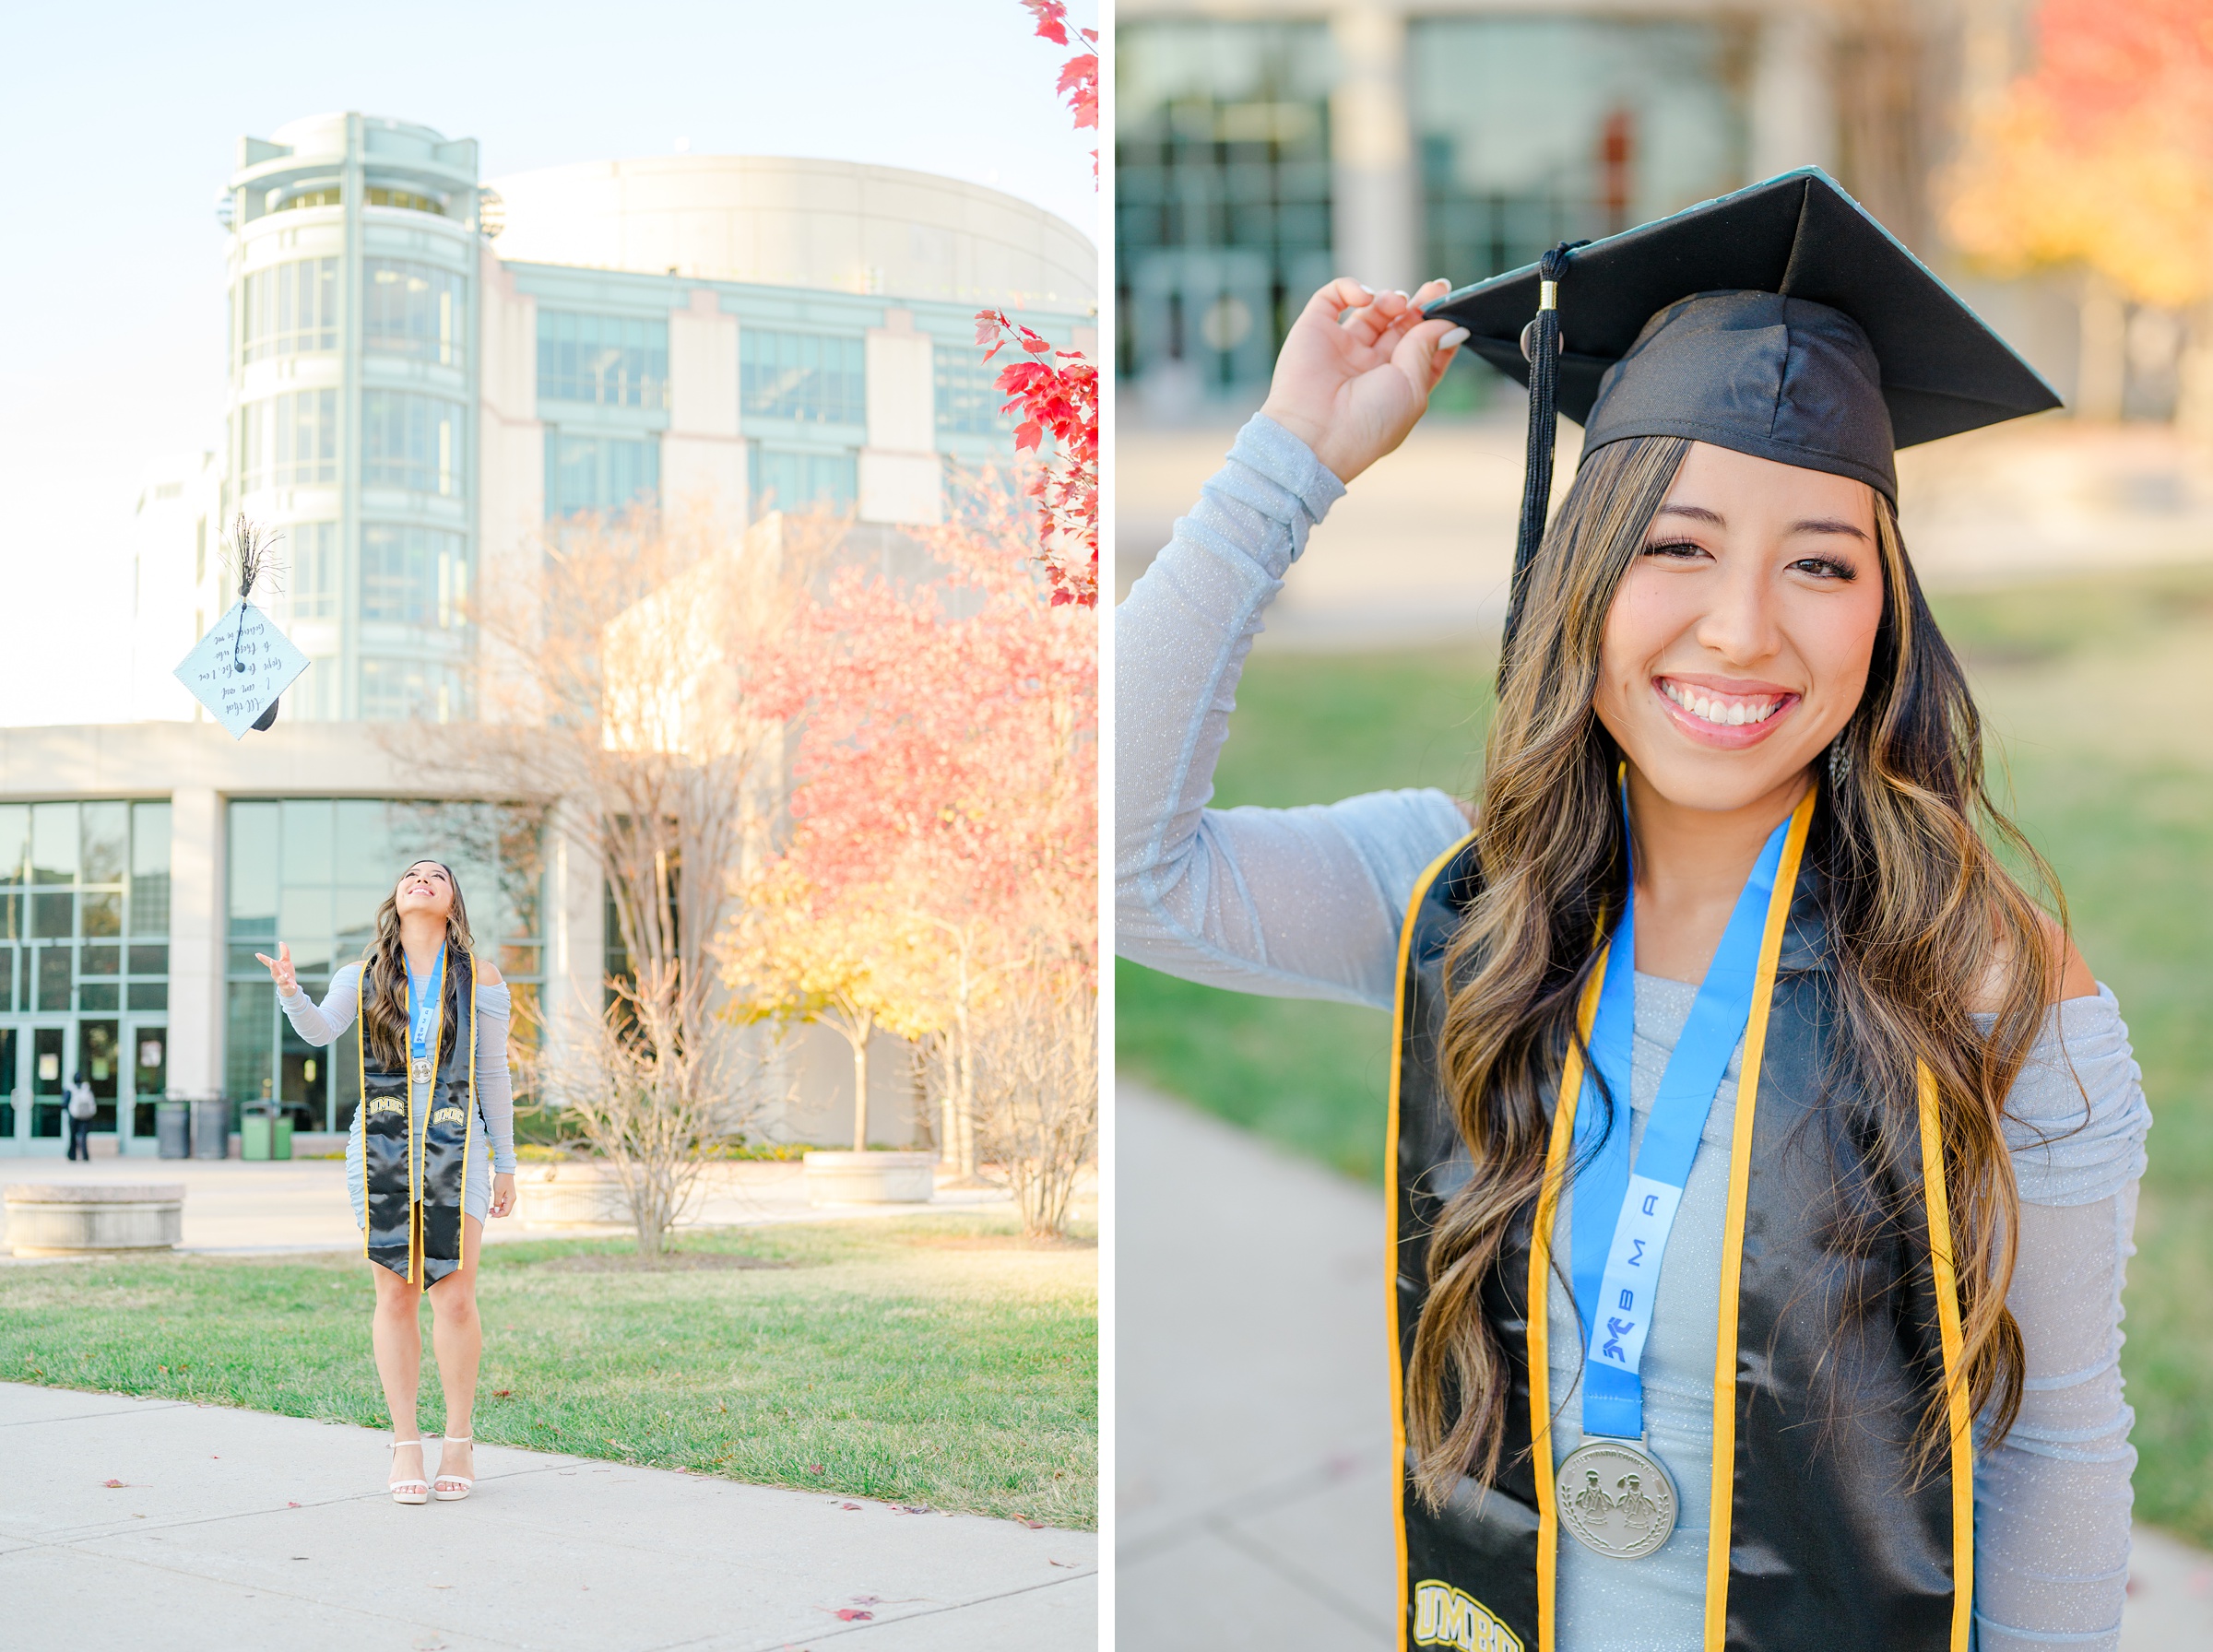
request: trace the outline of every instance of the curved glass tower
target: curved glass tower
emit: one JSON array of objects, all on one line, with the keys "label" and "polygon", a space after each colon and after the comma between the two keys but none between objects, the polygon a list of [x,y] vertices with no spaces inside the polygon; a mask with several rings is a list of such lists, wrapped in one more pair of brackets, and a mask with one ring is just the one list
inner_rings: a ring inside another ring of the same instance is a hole
[{"label": "curved glass tower", "polygon": [[257,594],[314,665],[284,701],[287,715],[307,720],[454,719],[468,715],[470,635],[467,619],[477,561],[479,232],[482,205],[476,143],[397,121],[346,112],[292,122],[269,140],[243,137],[229,188],[229,419],[222,521],[243,511],[254,525],[281,533],[282,590]]}]

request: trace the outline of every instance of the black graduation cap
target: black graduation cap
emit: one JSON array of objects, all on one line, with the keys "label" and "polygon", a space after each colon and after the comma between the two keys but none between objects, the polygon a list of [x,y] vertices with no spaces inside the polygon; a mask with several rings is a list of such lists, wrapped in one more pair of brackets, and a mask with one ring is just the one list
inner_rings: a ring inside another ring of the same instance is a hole
[{"label": "black graduation cap", "polygon": [[1595,242],[1561,245],[1535,265],[1449,294],[1425,311],[1470,329],[1466,347],[1532,390],[1529,461],[1507,631],[1510,640],[1527,567],[1542,537],[1549,498],[1556,410],[1585,425],[1584,455],[1609,442],[1640,435],[1677,435],[1864,480],[1896,501],[1894,450],[2062,405],[2047,383],[1822,170],[1809,166]]}]

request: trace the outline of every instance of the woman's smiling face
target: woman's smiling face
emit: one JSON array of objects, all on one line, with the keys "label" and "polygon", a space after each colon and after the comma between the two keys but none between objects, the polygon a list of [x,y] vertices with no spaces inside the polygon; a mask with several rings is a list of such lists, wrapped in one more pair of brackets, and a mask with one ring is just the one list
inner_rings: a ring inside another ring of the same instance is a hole
[{"label": "woman's smiling face", "polygon": [[1864,482],[1695,442],[1618,589],[1607,620],[1594,710],[1641,776],[1677,806],[1717,810],[1743,808],[1786,785],[1816,760],[1849,719],[1862,698],[1886,597],[1873,490]]},{"label": "woman's smiling face", "polygon": [[451,914],[454,898],[452,877],[441,864],[429,861],[420,861],[409,867],[397,884],[395,896],[396,909],[403,915],[412,912],[419,912],[443,918]]}]

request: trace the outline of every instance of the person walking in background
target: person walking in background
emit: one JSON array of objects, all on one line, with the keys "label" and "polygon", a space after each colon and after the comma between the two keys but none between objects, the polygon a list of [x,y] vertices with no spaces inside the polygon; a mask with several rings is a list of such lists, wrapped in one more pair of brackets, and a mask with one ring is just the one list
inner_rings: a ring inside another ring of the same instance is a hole
[{"label": "person walking in background", "polygon": [[85,1074],[80,1070],[74,1075],[66,1101],[70,1134],[67,1159],[89,1161],[89,1137],[98,1108],[97,1099]]},{"label": "person walking in background", "polygon": [[314,1046],[330,1045],[361,1014],[360,1105],[350,1125],[347,1154],[347,1185],[376,1286],[372,1347],[394,1425],[391,1495],[400,1504],[430,1501],[416,1414],[421,1352],[418,1303],[427,1292],[433,1312],[433,1340],[445,1402],[445,1428],[434,1493],[439,1501],[464,1500],[473,1485],[472,1410],[482,1342],[474,1289],[483,1219],[509,1214],[515,1201],[512,1084],[505,1054],[512,997],[491,961],[477,957],[461,892],[450,867],[426,859],[410,865],[377,911],[375,932],[362,961],[341,967],[319,1007],[299,988],[288,943],[272,958],[263,955],[292,1027]]}]

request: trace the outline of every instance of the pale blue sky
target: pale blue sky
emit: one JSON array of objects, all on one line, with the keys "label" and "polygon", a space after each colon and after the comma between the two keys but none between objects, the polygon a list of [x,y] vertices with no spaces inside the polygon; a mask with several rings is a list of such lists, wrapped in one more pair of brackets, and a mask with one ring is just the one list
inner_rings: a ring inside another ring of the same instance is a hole
[{"label": "pale blue sky", "polygon": [[[672,152],[792,154],[899,165],[988,184],[1045,206],[1101,239],[1087,134],[1075,133],[1051,88],[1065,50],[1034,37],[1020,0],[865,0],[803,6],[645,0],[587,6],[566,0],[390,0],[377,5],[171,4],[51,6],[16,13],[0,65],[0,174],[8,180],[6,228],[0,230],[0,308],[9,342],[0,399],[0,545],[14,651],[0,651],[0,723],[55,718],[39,684],[56,671],[99,673],[102,637],[127,620],[127,532],[139,474],[155,456],[220,444],[223,238],[212,210],[241,134],[262,136],[302,114],[349,109],[404,118],[479,140],[484,176],[578,160]],[[96,683],[76,716],[113,715]],[[1095,25],[1097,0],[1071,7]]]}]

